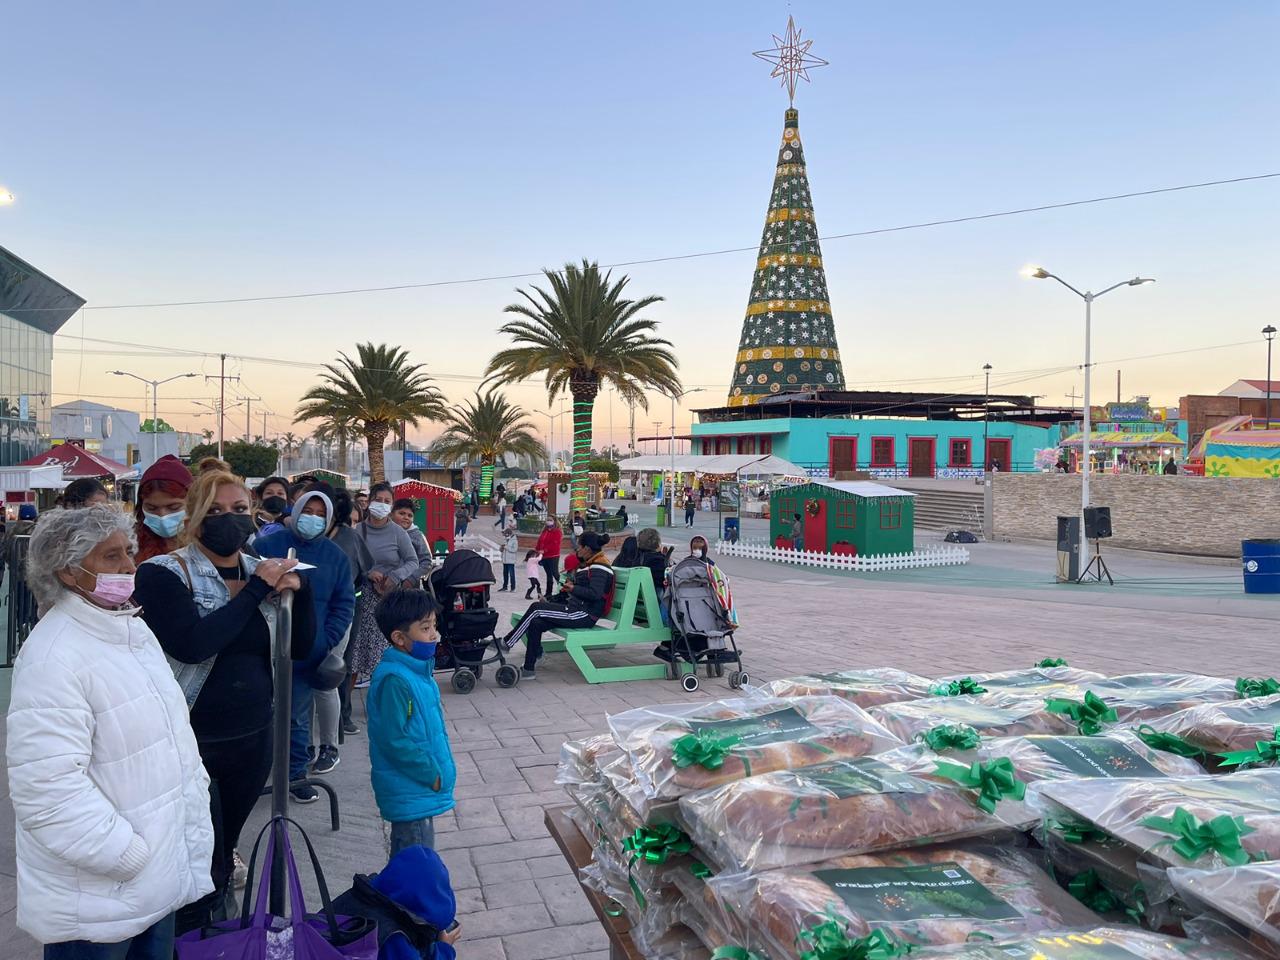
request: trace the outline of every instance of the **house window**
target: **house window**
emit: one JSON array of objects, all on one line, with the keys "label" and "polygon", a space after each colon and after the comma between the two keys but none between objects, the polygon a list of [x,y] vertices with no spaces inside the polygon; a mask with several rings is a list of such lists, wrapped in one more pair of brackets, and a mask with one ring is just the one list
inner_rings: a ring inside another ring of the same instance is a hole
[{"label": "house window", "polygon": [[871,467],[888,468],[895,466],[894,453],[894,437],[873,437],[871,444]]},{"label": "house window", "polygon": [[901,502],[894,500],[882,500],[879,505],[880,517],[880,530],[901,529]]},{"label": "house window", "polygon": [[772,451],[772,436],[764,435],[759,438],[759,453],[762,455],[771,455]]},{"label": "house window", "polygon": [[970,467],[972,463],[971,440],[967,438],[952,438],[949,443],[950,458],[949,465],[953,467]]},{"label": "house window", "polygon": [[[777,500],[779,517],[785,524],[789,524],[793,519],[797,512],[796,499],[785,498]],[[789,526],[784,526],[784,530],[790,530]]]},{"label": "house window", "polygon": [[752,455],[756,453],[756,437],[752,436],[746,436],[738,438],[738,453]]},{"label": "house window", "polygon": [[715,455],[728,455],[730,452],[730,438],[722,437],[715,440]]},{"label": "house window", "polygon": [[841,500],[836,503],[836,525],[837,529],[851,530],[856,528],[856,501],[852,500]]}]

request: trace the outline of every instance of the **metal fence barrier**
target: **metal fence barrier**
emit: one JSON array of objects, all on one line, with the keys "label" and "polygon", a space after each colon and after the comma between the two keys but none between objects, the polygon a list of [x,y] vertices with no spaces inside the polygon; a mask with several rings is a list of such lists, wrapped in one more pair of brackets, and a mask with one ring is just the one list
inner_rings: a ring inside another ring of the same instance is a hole
[{"label": "metal fence barrier", "polygon": [[20,535],[11,539],[6,546],[4,569],[7,574],[7,589],[4,596],[6,608],[6,635],[4,667],[12,667],[20,647],[32,630],[38,618],[36,601],[25,581],[25,563],[31,539],[30,535]]}]

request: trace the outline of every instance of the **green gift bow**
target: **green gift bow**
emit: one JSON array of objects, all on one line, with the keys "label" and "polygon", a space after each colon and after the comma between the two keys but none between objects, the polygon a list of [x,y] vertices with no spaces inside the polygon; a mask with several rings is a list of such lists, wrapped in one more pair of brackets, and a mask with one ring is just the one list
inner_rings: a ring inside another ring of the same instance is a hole
[{"label": "green gift bow", "polygon": [[1221,766],[1234,766],[1250,764],[1275,764],[1280,761],[1280,725],[1274,728],[1272,741],[1256,741],[1253,750],[1225,752],[1216,754],[1221,758]]},{"label": "green gift bow", "polygon": [[1152,816],[1144,818],[1141,823],[1150,829],[1174,835],[1177,839],[1169,842],[1175,852],[1188,861],[1194,861],[1210,851],[1216,851],[1228,865],[1238,866],[1249,862],[1251,858],[1241,845],[1241,838],[1256,830],[1244,823],[1243,817],[1221,814],[1203,823],[1194,814],[1182,807],[1177,807],[1170,818]]},{"label": "green gift bow", "polygon": [[881,930],[876,930],[864,937],[852,939],[847,935],[839,919],[831,919],[800,932],[795,939],[799,947],[804,941],[812,945],[799,953],[799,960],[890,960],[910,954],[912,949],[911,945],[894,941]]},{"label": "green gift bow", "polygon": [[1058,667],[1068,667],[1067,661],[1061,658],[1044,658],[1035,665],[1037,668],[1046,669]]},{"label": "green gift bow", "polygon": [[947,761],[937,761],[935,773],[961,785],[979,791],[977,806],[989,813],[994,813],[998,802],[1008,797],[1017,800],[1022,800],[1027,786],[1017,778],[1015,768],[1009,758],[1003,757],[985,762],[975,762],[967,767]]},{"label": "green gift bow", "polygon": [[930,690],[930,694],[936,696],[949,696],[974,695],[987,692],[986,688],[981,686],[969,676],[960,679],[935,685]]},{"label": "green gift bow", "polygon": [[941,725],[931,728],[918,736],[934,751],[939,752],[949,749],[964,750],[970,750],[975,748],[981,743],[981,737],[973,728],[966,725]]},{"label": "green gift bow", "polygon": [[622,841],[623,850],[631,854],[628,864],[628,882],[638,905],[643,909],[647,907],[646,899],[634,878],[633,871],[634,865],[639,861],[657,864],[664,863],[670,856],[687,854],[692,848],[692,840],[682,831],[670,823],[656,826],[638,828],[633,834]]},{"label": "green gift bow", "polygon": [[1236,679],[1235,688],[1240,698],[1250,698],[1268,696],[1280,693],[1280,681],[1274,678],[1248,678],[1242,677]]},{"label": "green gift bow", "polygon": [[1094,869],[1089,869],[1074,877],[1068,884],[1068,890],[1077,900],[1095,912],[1103,914],[1120,911],[1123,905],[1104,885]]},{"label": "green gift bow", "polygon": [[1115,710],[1107,705],[1101,698],[1091,691],[1086,691],[1083,702],[1051,697],[1045,701],[1046,707],[1050,712],[1068,715],[1076,724],[1080,734],[1088,736],[1096,735],[1101,732],[1103,723],[1114,722],[1118,719]]},{"label": "green gift bow", "polygon": [[1063,821],[1052,819],[1046,819],[1046,827],[1060,835],[1064,841],[1074,844],[1103,840],[1108,835],[1091,824],[1073,821]]},{"label": "green gift bow", "polygon": [[1156,730],[1148,724],[1142,724],[1133,731],[1149,748],[1174,754],[1183,757],[1195,759],[1205,756],[1205,751],[1184,739],[1174,734]]},{"label": "green gift bow", "polygon": [[728,945],[717,948],[711,955],[711,960],[766,960],[760,955],[737,945]]},{"label": "green gift bow", "polygon": [[706,769],[717,769],[722,766],[731,749],[738,741],[738,737],[722,736],[706,730],[702,730],[695,734],[688,734],[676,740],[673,745],[675,766],[683,768],[697,763]]}]

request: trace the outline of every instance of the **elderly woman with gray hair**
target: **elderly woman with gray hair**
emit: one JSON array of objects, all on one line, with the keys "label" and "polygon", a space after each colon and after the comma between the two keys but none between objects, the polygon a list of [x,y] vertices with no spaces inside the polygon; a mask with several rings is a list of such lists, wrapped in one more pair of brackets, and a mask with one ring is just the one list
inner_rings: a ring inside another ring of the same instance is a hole
[{"label": "elderly woman with gray hair", "polygon": [[175,910],[209,893],[213,833],[209,810],[209,784],[188,719],[185,698],[154,635],[132,605],[135,542],[129,518],[104,506],[47,512],[35,528],[27,559],[27,578],[43,614],[16,658],[7,723],[8,778],[16,822],[17,924],[44,944],[45,960],[167,960],[173,952]]}]

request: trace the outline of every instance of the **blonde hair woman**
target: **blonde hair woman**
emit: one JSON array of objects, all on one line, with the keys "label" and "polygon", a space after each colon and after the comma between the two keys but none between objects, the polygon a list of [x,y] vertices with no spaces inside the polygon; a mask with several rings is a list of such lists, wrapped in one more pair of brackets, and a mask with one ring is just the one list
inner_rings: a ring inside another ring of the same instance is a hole
[{"label": "blonde hair woman", "polygon": [[241,551],[253,530],[252,498],[243,481],[226,470],[214,469],[199,473],[188,492],[186,502],[187,519],[177,551],[149,559],[137,571],[134,595],[169,660],[190,709],[190,721],[210,780],[215,841],[211,874],[214,892],[178,915],[178,933],[224,917],[238,836],[268,779],[271,764],[273,687],[271,657],[279,590],[297,590],[292,626],[292,654],[302,660],[310,653],[316,631],[310,590],[287,559],[260,560]]}]

